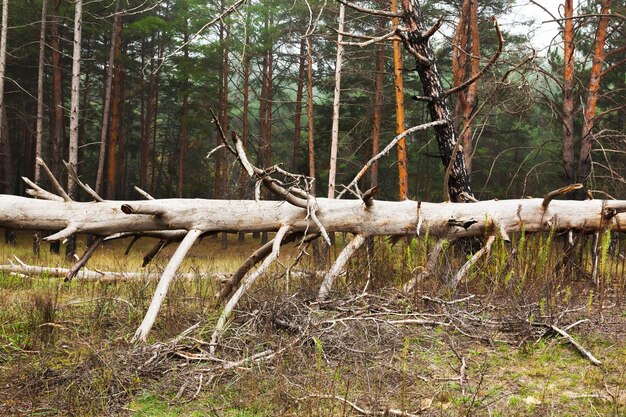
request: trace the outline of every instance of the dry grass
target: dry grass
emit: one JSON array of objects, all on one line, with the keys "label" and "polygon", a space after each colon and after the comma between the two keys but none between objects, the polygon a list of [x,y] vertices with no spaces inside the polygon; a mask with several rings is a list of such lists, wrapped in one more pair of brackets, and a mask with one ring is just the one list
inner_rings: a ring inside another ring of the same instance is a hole
[{"label": "dry grass", "polygon": [[[231,369],[207,354],[206,344],[219,312],[212,301],[219,284],[205,279],[174,281],[151,336],[152,344],[146,347],[131,346],[128,341],[144,314],[155,283],[138,281],[113,283],[73,282],[67,284],[56,278],[0,276],[0,415],[272,416],[277,415],[345,416],[358,414],[345,400],[373,412],[390,408],[422,415],[449,416],[625,415],[626,411],[626,324],[624,262],[619,258],[605,256],[598,288],[589,281],[590,263],[583,255],[578,269],[560,267],[563,252],[557,238],[516,236],[512,245],[496,242],[492,255],[475,266],[462,287],[452,292],[442,284],[466,259],[457,246],[444,250],[434,279],[425,280],[407,297],[396,290],[419,271],[433,242],[401,241],[395,247],[378,240],[374,252],[362,251],[351,261],[330,302],[322,305],[314,301],[319,281],[295,277],[288,285],[279,265],[246,296],[228,330],[217,355],[228,363],[244,361]],[[233,271],[259,244],[248,237],[241,247],[232,236],[229,251],[220,250],[220,239],[206,238],[191,251],[182,271]],[[122,256],[127,242],[112,242],[99,250],[87,267],[109,271],[140,270],[141,258],[155,241],[139,241],[128,257]],[[592,365],[570,346],[533,323],[551,323],[564,327],[581,319],[588,320],[568,331],[604,363],[599,367]],[[19,247],[0,246],[0,259],[5,262],[13,253],[29,264],[69,266],[61,257],[42,250],[40,259],[30,255],[29,235],[21,234]],[[162,269],[175,245],[166,248],[151,268]],[[281,263],[287,267],[298,249],[291,247],[281,253]],[[423,297],[454,300],[474,295],[467,300],[449,305]],[[252,361],[253,355],[272,350],[274,356]],[[396,323],[408,319],[421,319],[430,323]],[[181,339],[179,334],[196,323],[192,331]],[[315,268],[310,257],[301,268]]]}]

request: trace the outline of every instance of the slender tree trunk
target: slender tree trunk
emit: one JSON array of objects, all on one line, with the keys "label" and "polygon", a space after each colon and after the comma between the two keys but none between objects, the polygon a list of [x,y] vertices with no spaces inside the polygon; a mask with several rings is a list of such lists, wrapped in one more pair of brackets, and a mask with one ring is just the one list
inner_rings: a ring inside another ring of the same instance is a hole
[{"label": "slender tree trunk", "polygon": [[107,189],[106,196],[110,199],[115,199],[116,195],[116,188],[117,174],[119,169],[118,164],[118,148],[121,126],[120,109],[122,100],[121,81],[121,75],[122,71],[120,59],[122,55],[121,45],[122,23],[121,17],[116,14],[115,29],[116,36],[114,54],[116,58],[113,65],[113,82],[112,89],[113,97],[111,105],[111,122],[109,136],[107,174]]},{"label": "slender tree trunk", "polygon": [[[228,119],[229,73],[230,32],[230,22],[227,22],[225,28],[224,50],[223,65],[223,70],[222,104],[221,108],[222,110],[221,123],[224,130],[226,133],[228,130]],[[227,185],[227,177],[228,171],[226,165],[227,165],[225,148],[217,152],[221,153],[220,159],[223,164],[220,178],[222,185],[223,194],[226,195]],[[222,233],[221,247],[223,250],[228,248],[228,233]]]},{"label": "slender tree trunk", "polygon": [[[404,94],[403,83],[403,69],[402,54],[399,40],[393,40],[394,71],[395,100],[396,118],[396,133],[399,134],[405,130]],[[406,139],[402,138],[398,143],[397,147],[398,153],[398,172],[399,194],[399,199],[403,200],[407,199],[408,193],[408,180],[406,143]],[[398,12],[398,0],[391,0],[391,12]],[[399,23],[399,18],[392,18],[392,27],[396,29]]]},{"label": "slender tree trunk", "polygon": [[[243,91],[242,130],[242,143],[244,150],[247,150],[249,138],[249,104],[250,82],[250,58],[247,53],[242,57],[243,65]],[[240,186],[242,190],[245,189],[248,179],[248,175],[244,167],[242,168],[240,176]],[[246,36],[246,45],[248,39]]]},{"label": "slender tree trunk", "polygon": [[562,156],[564,171],[564,181],[565,185],[574,183],[576,175],[575,168],[574,137],[574,100],[573,96],[574,90],[574,54],[575,50],[574,39],[573,0],[565,0],[564,11],[564,61],[563,98],[563,129],[562,144],[563,142]]},{"label": "slender tree trunk", "polygon": [[61,0],[54,0],[51,25],[51,40],[50,40],[53,86],[53,128],[51,156],[51,172],[58,178],[60,178],[61,170],[61,163],[63,150],[63,146],[65,139],[62,86],[62,53],[61,49],[60,20],[59,12]]},{"label": "slender tree trunk", "polygon": [[[42,154],[43,134],[43,122],[44,92],[45,49],[46,41],[45,37],[46,33],[47,7],[47,0],[42,0],[42,6],[39,51],[38,71],[37,90],[37,104],[36,127],[36,133],[35,158],[41,158]],[[39,184],[41,180],[41,169],[39,164],[35,162],[34,167],[34,179],[35,183]]]},{"label": "slender tree trunk", "polygon": [[301,125],[303,102],[303,95],[306,66],[306,41],[305,37],[301,37],[300,53],[299,60],[296,99],[296,106],[294,118],[294,132],[293,151],[291,165],[291,172],[298,172],[298,168],[300,156]]},{"label": "slender tree trunk", "polygon": [[101,194],[104,180],[104,170],[107,153],[107,142],[109,123],[109,116],[111,105],[111,96],[116,50],[116,44],[118,40],[117,29],[117,23],[120,18],[119,13],[119,1],[116,1],[114,19],[111,34],[111,42],[107,67],[106,79],[104,85],[105,85],[100,138],[100,148],[97,171],[95,189],[96,193]]},{"label": "slender tree trunk", "polygon": [[[421,81],[424,96],[428,98],[427,107],[432,121],[446,121],[444,125],[435,127],[437,142],[443,166],[447,169],[454,154],[454,148],[458,146],[457,138],[449,108],[446,93],[442,85],[439,72],[437,68],[432,49],[429,44],[429,38],[422,36],[426,29],[419,15],[419,8],[416,0],[401,0],[404,11],[403,20],[408,30],[406,36],[405,46],[415,53],[417,70]],[[448,192],[452,201],[463,201],[462,194],[472,195],[469,176],[465,167],[462,149],[458,149],[452,165],[448,183]]]},{"label": "slender tree trunk", "polygon": [[[470,13],[470,0],[463,0],[459,16],[459,20],[456,27],[453,39],[452,60],[453,85],[456,86],[461,84],[466,78],[466,62],[468,53],[467,44],[467,20]],[[457,95],[457,99],[455,104],[454,121],[454,127],[457,132],[461,125],[463,112],[466,98],[465,91],[460,91]]]},{"label": "slender tree trunk", "polygon": [[333,104],[330,157],[328,192],[328,198],[334,198],[335,194],[338,145],[339,125],[340,95],[341,93],[341,78],[343,59],[343,53],[344,49],[342,44],[343,38],[345,15],[345,8],[344,4],[340,4],[339,9],[336,59],[335,72],[335,82]]},{"label": "slender tree trunk", "polygon": [[126,120],[126,111],[125,113],[127,96],[126,81],[126,73],[125,68],[121,67],[120,74],[120,97],[121,97],[119,105],[119,120],[122,121],[119,129],[118,150],[118,154],[119,170],[120,174],[117,178],[117,183],[116,187],[119,195],[119,190],[126,190],[127,166],[127,159],[126,154],[127,150],[126,141],[128,127],[125,127],[130,124]]},{"label": "slender tree trunk", "polygon": [[[581,141],[581,148],[579,160],[578,182],[586,183],[591,175],[592,167],[591,153],[593,142],[593,135],[592,131],[594,126],[598,95],[598,92],[602,74],[602,68],[604,61],[604,51],[608,22],[608,17],[601,17],[597,28],[594,46],[594,52],[587,94],[586,106],[583,113],[584,114]],[[601,14],[606,15],[610,14],[611,0],[600,0],[601,8]]]},{"label": "slender tree trunk", "polygon": [[[375,80],[374,90],[373,117],[372,150],[372,156],[377,155],[380,151],[380,139],[381,125],[382,105],[384,81],[384,72],[385,50],[384,42],[377,45],[376,59]],[[378,161],[375,161],[370,169],[370,186],[373,187],[378,185]]]},{"label": "slender tree trunk", "polygon": [[184,192],[184,188],[186,177],[186,169],[188,141],[188,124],[189,102],[190,85],[187,67],[189,63],[189,50],[188,46],[189,40],[189,30],[187,21],[188,7],[184,2],[184,16],[185,20],[183,38],[183,58],[184,78],[182,88],[182,103],[180,120],[179,145],[179,161],[178,184],[178,197],[182,199]]},{"label": "slender tree trunk", "polygon": [[[74,36],[72,63],[71,103],[70,112],[70,137],[68,151],[68,164],[78,173],[78,154],[79,132],[80,98],[80,74],[82,35],[82,0],[76,0],[75,5]],[[68,179],[67,194],[75,201],[77,197],[77,185],[73,177],[68,174]],[[75,235],[68,239],[66,247],[66,257],[73,257],[76,249],[76,238]]]},{"label": "slender tree trunk", "polygon": [[2,145],[1,151],[3,155],[3,177],[2,179],[4,183],[3,192],[7,194],[11,194],[12,189],[11,171],[12,161],[10,157],[10,148],[9,139],[6,131],[3,127],[6,119],[6,113],[4,99],[4,90],[6,66],[6,55],[8,20],[8,0],[2,0],[2,25],[0,31],[0,145]]},{"label": "slender tree trunk", "polygon": [[[477,100],[478,79],[467,87],[467,91],[463,105],[463,131],[459,138],[460,143],[463,148],[463,153],[465,165],[468,174],[471,174],[471,165],[473,149],[472,136],[473,132],[471,124],[471,119]],[[469,41],[471,44],[470,69],[470,77],[476,76],[480,70],[480,44],[477,12],[478,4],[478,0],[470,0],[470,7],[468,23],[470,36]],[[470,48],[469,44],[467,50]]]},{"label": "slender tree trunk", "polygon": [[[308,142],[308,155],[309,177],[314,178],[316,173],[315,166],[315,155],[314,132],[313,107],[313,68],[312,45],[311,36],[307,36],[307,104]],[[315,182],[311,186],[311,194],[315,195]]]},{"label": "slender tree trunk", "polygon": [[[41,184],[41,166],[36,162],[38,158],[42,158],[43,132],[43,118],[44,96],[44,80],[46,36],[47,6],[47,0],[42,0],[42,6],[40,33],[38,67],[37,92],[37,105],[35,149],[34,180],[36,184]],[[38,257],[40,252],[41,234],[38,230],[33,234],[33,253]]]}]

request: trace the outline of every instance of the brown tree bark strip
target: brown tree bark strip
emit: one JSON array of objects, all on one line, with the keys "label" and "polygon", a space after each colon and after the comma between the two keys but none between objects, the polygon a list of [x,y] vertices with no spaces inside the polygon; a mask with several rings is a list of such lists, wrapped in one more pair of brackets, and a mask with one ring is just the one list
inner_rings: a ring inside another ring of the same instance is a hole
[{"label": "brown tree bark strip", "polygon": [[[468,175],[471,174],[471,165],[473,149],[472,137],[473,131],[471,123],[472,115],[476,105],[477,99],[478,79],[467,87],[467,91],[463,105],[463,128],[459,140],[462,147],[465,164]],[[480,38],[478,25],[477,0],[471,0],[468,25],[470,34],[469,41],[471,44],[470,69],[470,78],[477,77],[480,71]]]},{"label": "brown tree bark strip", "polygon": [[[373,108],[374,112],[373,119],[372,146],[372,155],[377,155],[380,151],[380,138],[382,117],[382,104],[383,98],[384,76],[385,46],[383,42],[377,45],[376,57],[375,78]],[[370,171],[370,187],[374,187],[378,185],[378,161],[375,161],[372,165]],[[384,22],[382,19],[380,25],[384,26]]]},{"label": "brown tree bark strip", "polygon": [[602,17],[599,19],[594,46],[594,50],[587,95],[586,105],[583,114],[584,115],[581,139],[581,147],[579,159],[578,182],[586,183],[591,175],[592,168],[591,153],[593,142],[593,135],[592,131],[594,127],[599,88],[604,60],[604,50],[611,4],[611,0],[600,0]]},{"label": "brown tree bark strip", "polygon": [[574,144],[574,53],[575,50],[574,41],[573,0],[565,0],[564,9],[564,31],[563,35],[564,51],[564,68],[563,89],[562,93],[563,97],[562,116],[563,123],[562,136],[562,156],[564,171],[564,184],[572,184],[576,178]]},{"label": "brown tree bark strip", "polygon": [[[463,0],[458,21],[453,38],[452,53],[452,63],[453,85],[460,85],[464,80],[466,76],[467,41],[467,17],[469,16],[470,0]],[[457,96],[457,100],[455,105],[454,120],[454,126],[457,132],[461,124],[463,109],[465,105],[465,91],[460,91]]]},{"label": "brown tree bark strip", "polygon": [[[399,134],[405,130],[404,88],[403,87],[403,67],[401,47],[399,40],[394,39],[392,43],[393,47],[395,104],[396,116],[396,134]],[[398,143],[397,147],[398,157],[398,171],[399,199],[402,200],[406,199],[408,195],[408,174],[406,144],[406,138],[402,138]],[[398,13],[398,0],[391,0],[391,13]],[[399,23],[399,19],[395,17],[392,20],[392,28],[397,29]]]}]

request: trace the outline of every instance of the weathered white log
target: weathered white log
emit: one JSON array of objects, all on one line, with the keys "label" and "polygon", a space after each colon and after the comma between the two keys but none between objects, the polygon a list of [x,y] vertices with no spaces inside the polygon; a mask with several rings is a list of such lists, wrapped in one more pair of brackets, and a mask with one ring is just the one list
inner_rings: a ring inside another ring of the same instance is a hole
[{"label": "weathered white log", "polygon": [[[78,281],[111,282],[137,280],[142,280],[155,281],[160,279],[162,273],[152,272],[130,272],[102,271],[83,268],[73,277]],[[9,265],[0,265],[0,271],[28,276],[66,277],[72,269],[60,267],[47,267],[23,264],[17,265],[7,264]],[[208,273],[177,273],[175,278],[190,279],[203,279],[210,278],[221,282],[225,282],[230,278],[231,274],[222,272]],[[304,278],[304,273],[301,274]]]},{"label": "weathered white log", "polygon": [[147,312],[141,324],[133,336],[132,341],[140,341],[145,342],[148,334],[152,327],[171,282],[175,275],[178,268],[182,262],[186,254],[193,244],[202,233],[202,231],[197,229],[192,229],[182,241],[173,255],[168,264],[160,279],[153,297]]},{"label": "weathered white log", "polygon": [[[542,205],[543,199],[492,200],[473,203],[420,203],[419,218],[416,201],[391,202],[374,200],[370,208],[359,200],[331,200],[319,198],[317,216],[328,232],[344,232],[374,236],[387,235],[415,235],[417,223],[421,219],[419,232],[424,233],[428,228],[430,237],[454,237],[483,236],[486,228],[499,228],[507,233],[518,232],[523,229],[527,232],[580,230],[589,232],[609,228],[613,231],[626,231],[626,200],[592,200],[588,201],[554,200],[546,208]],[[46,238],[50,240],[63,238],[69,232],[102,235],[124,232],[142,232],[174,229],[229,232],[277,231],[281,225],[290,225],[291,231],[314,232],[319,230],[307,215],[307,210],[281,201],[175,199],[144,201],[67,202],[40,200],[8,195],[0,195],[0,227],[34,230],[68,230]],[[126,209],[129,214],[122,212],[122,206]]]}]

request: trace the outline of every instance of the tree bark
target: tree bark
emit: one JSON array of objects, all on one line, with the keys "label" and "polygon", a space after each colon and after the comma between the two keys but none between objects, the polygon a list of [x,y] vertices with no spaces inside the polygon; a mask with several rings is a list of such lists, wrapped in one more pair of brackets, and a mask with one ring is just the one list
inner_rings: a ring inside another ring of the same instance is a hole
[{"label": "tree bark", "polygon": [[[443,125],[436,127],[435,132],[440,156],[444,167],[451,165],[451,170],[448,185],[448,192],[452,201],[462,201],[464,192],[472,196],[469,176],[465,167],[463,149],[454,150],[458,146],[457,138],[450,112],[446,93],[442,85],[439,72],[434,59],[434,54],[429,44],[429,37],[423,35],[428,33],[419,15],[419,7],[416,0],[402,0],[402,5],[404,10],[403,21],[408,30],[403,39],[405,47],[416,59],[416,68],[421,81],[424,95],[427,99],[427,107],[432,121],[441,120],[447,122]],[[453,155],[455,155],[454,161],[450,165]]]},{"label": "tree bark", "polygon": [[51,156],[50,160],[52,173],[58,178],[60,178],[63,146],[65,141],[65,136],[63,108],[62,79],[62,57],[60,28],[60,19],[59,12],[61,0],[53,0],[53,7],[51,25],[51,38],[50,42],[53,85],[53,131],[51,147]]},{"label": "tree bark", "polygon": [[177,193],[179,198],[182,198],[184,193],[184,187],[186,180],[186,169],[188,141],[188,126],[189,100],[190,86],[188,70],[189,60],[189,31],[187,13],[188,15],[188,6],[184,2],[184,20],[185,20],[183,32],[183,66],[184,76],[182,84],[182,102],[180,119],[179,144],[179,165]]},{"label": "tree bark", "polygon": [[[376,60],[374,94],[373,107],[374,107],[372,141],[372,156],[377,155],[380,150],[380,138],[382,114],[382,107],[384,80],[384,71],[385,49],[384,43],[380,43],[377,47]],[[378,161],[375,161],[370,169],[370,187],[374,187],[378,185]]]},{"label": "tree bark", "polygon": [[291,172],[298,172],[298,168],[300,156],[301,124],[302,116],[304,83],[306,67],[306,41],[305,37],[301,37],[298,71],[296,98],[296,105],[294,117],[294,130],[293,151],[291,163]]},{"label": "tree bark", "polygon": [[598,97],[598,92],[602,74],[602,68],[604,61],[604,50],[610,11],[611,0],[600,0],[601,8],[600,14],[605,16],[601,17],[599,21],[596,33],[594,48],[593,59],[587,93],[586,105],[583,114],[583,123],[581,139],[581,147],[579,159],[578,181],[584,183],[588,181],[592,171],[591,151],[593,146],[593,130]]},{"label": "tree bark", "polygon": [[[395,235],[416,235],[418,223],[420,234],[428,232],[431,237],[462,237],[498,234],[504,235],[523,230],[527,233],[553,230],[557,233],[568,230],[594,231],[599,230],[626,231],[626,200],[554,200],[547,202],[543,199],[494,200],[471,203],[420,203],[409,200],[401,202],[376,201],[369,208],[361,200],[321,199],[316,201],[319,207],[317,217],[328,232],[342,232],[372,236]],[[160,230],[200,230],[204,232],[245,232],[262,231],[275,232],[283,225],[289,225],[291,231],[312,233],[320,231],[308,214],[308,210],[282,201],[170,199],[130,201],[78,202],[52,201],[0,194],[0,227],[33,230],[62,230],[45,239],[50,240],[63,239],[75,233],[86,233],[103,236],[124,232],[142,232]]]},{"label": "tree bark", "polygon": [[[82,30],[82,0],[76,0],[75,5],[74,32],[72,64],[71,98],[70,117],[70,135],[68,153],[68,164],[78,173],[78,153],[79,131],[80,93],[80,77]],[[70,198],[75,199],[77,195],[77,185],[72,176],[68,176],[68,184],[67,191]]]},{"label": "tree bark", "polygon": [[[402,54],[399,40],[393,40],[394,71],[395,100],[396,120],[396,134],[399,134],[405,130],[404,94],[403,81],[403,67]],[[397,146],[398,158],[398,171],[399,199],[402,200],[406,199],[408,195],[408,174],[406,144],[406,137],[399,141]],[[398,13],[398,0],[391,0],[391,12]],[[394,29],[398,27],[399,22],[399,18],[392,18],[392,26]]]},{"label": "tree bark", "polygon": [[334,198],[335,194],[338,146],[339,124],[340,99],[341,89],[341,81],[343,58],[343,53],[344,49],[342,44],[343,38],[345,15],[345,4],[339,4],[336,59],[335,70],[335,82],[333,104],[331,135],[330,160],[329,169],[328,198]]},{"label": "tree bark", "polygon": [[104,180],[104,172],[107,150],[107,142],[109,122],[109,117],[111,105],[111,94],[113,82],[114,70],[116,51],[116,44],[118,40],[117,27],[117,22],[120,18],[119,13],[119,1],[116,2],[114,17],[111,33],[111,44],[110,46],[106,77],[104,85],[104,96],[102,114],[102,119],[100,137],[100,150],[99,154],[95,188],[96,193],[101,194],[102,192]]},{"label": "tree bark", "polygon": [[109,136],[107,167],[107,180],[106,197],[114,200],[116,192],[118,165],[118,149],[121,121],[120,109],[122,100],[121,82],[122,72],[120,59],[122,55],[121,49],[122,21],[121,13],[117,12],[114,21],[114,34],[115,38],[114,45],[113,77],[112,90],[113,98],[110,104],[111,118],[111,122]]},{"label": "tree bark", "polygon": [[0,152],[2,152],[3,167],[2,178],[4,185],[3,189],[5,193],[12,193],[12,186],[13,182],[11,178],[12,172],[12,159],[10,156],[10,146],[9,139],[4,128],[6,117],[6,112],[4,100],[4,90],[6,66],[6,55],[8,20],[8,0],[2,0],[2,24],[0,32],[0,147]]},{"label": "tree bark", "polygon": [[563,97],[563,104],[562,109],[563,113],[562,156],[564,171],[564,185],[575,183],[576,177],[575,163],[574,142],[574,52],[575,51],[574,40],[573,0],[565,0],[564,9],[564,31],[563,35],[564,47],[564,68],[563,89],[562,93]]},{"label": "tree bark", "polygon": [[[311,36],[307,36],[307,113],[308,133],[307,137],[308,147],[308,158],[309,172],[308,170],[309,177],[314,178],[316,173],[315,166],[315,154],[313,108],[313,81],[312,77],[313,71],[312,44]],[[315,196],[315,182],[312,183],[310,193]]]},{"label": "tree bark", "polygon": [[[37,104],[36,129],[35,158],[41,158],[42,154],[43,136],[43,125],[44,87],[45,51],[46,42],[45,38],[46,32],[47,8],[47,0],[43,0],[42,4],[39,51],[37,88]],[[41,177],[41,172],[39,164],[35,163],[34,166],[34,179],[35,183],[40,183]]]}]

